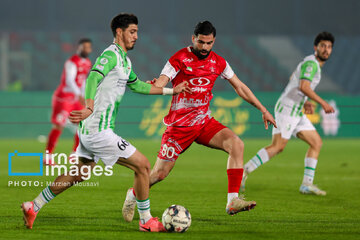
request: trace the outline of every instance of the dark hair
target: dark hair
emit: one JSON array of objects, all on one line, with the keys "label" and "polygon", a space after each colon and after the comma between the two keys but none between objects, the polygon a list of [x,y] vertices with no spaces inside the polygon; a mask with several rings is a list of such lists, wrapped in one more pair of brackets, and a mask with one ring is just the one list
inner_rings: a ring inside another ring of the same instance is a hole
[{"label": "dark hair", "polygon": [[334,45],[335,39],[333,35],[330,33],[325,31],[320,33],[316,36],[316,37],[314,41],[314,46],[317,46],[320,42],[320,41],[324,40],[329,41]]},{"label": "dark hair", "polygon": [[194,35],[197,36],[200,34],[204,35],[208,35],[213,34],[214,38],[216,35],[216,30],[214,26],[208,21],[202,21],[204,22],[199,22],[195,27],[194,31]]},{"label": "dark hair", "polygon": [[92,40],[88,38],[83,38],[78,41],[78,45],[80,45],[84,43],[92,43]]},{"label": "dark hair", "polygon": [[138,20],[136,16],[134,14],[124,13],[120,13],[112,19],[111,24],[111,29],[115,38],[116,34],[116,30],[117,28],[121,28],[123,30],[127,28],[131,24],[138,24]]}]

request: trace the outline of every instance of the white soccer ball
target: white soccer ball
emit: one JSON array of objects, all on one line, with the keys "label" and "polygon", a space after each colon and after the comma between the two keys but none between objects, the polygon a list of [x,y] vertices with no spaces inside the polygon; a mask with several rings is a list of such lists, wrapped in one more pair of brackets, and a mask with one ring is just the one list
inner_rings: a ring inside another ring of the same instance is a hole
[{"label": "white soccer ball", "polygon": [[184,207],[180,205],[172,205],[165,210],[162,216],[162,222],[164,226],[168,232],[177,232],[182,233],[186,231],[187,231],[191,224],[191,216],[189,211]]}]

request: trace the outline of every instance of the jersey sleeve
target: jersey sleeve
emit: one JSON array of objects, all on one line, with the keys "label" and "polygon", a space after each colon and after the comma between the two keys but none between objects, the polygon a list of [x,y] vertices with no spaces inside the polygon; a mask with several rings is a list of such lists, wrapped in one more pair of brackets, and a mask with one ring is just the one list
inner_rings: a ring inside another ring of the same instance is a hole
[{"label": "jersey sleeve", "polygon": [[115,53],[111,51],[104,51],[101,56],[97,58],[96,62],[91,70],[89,75],[86,81],[85,92],[85,99],[93,99],[95,98],[96,90],[98,85],[107,74],[116,66],[117,62],[117,57]]},{"label": "jersey sleeve", "polygon": [[95,71],[99,73],[104,77],[116,66],[117,62],[117,58],[116,54],[112,51],[111,51],[107,50],[109,51],[104,51],[101,56],[98,57],[91,71]]},{"label": "jersey sleeve", "polygon": [[317,64],[313,61],[307,61],[301,65],[300,73],[300,77],[301,81],[302,79],[312,81],[318,69],[318,68]]},{"label": "jersey sleeve", "polygon": [[220,78],[226,79],[230,79],[234,76],[234,72],[231,67],[227,61],[225,61],[226,63],[225,69],[223,71],[220,76],[222,77]]},{"label": "jersey sleeve", "polygon": [[181,66],[181,62],[178,56],[180,54],[175,54],[168,60],[161,72],[161,75],[165,75],[170,78],[170,81],[175,78],[178,73],[180,70]]},{"label": "jersey sleeve", "polygon": [[79,95],[81,94],[80,88],[79,88],[75,81],[77,74],[77,68],[76,64],[72,61],[71,60],[67,60],[65,63],[64,67],[65,71],[65,78],[66,88],[65,86],[66,92],[70,92],[73,93],[78,96]]}]

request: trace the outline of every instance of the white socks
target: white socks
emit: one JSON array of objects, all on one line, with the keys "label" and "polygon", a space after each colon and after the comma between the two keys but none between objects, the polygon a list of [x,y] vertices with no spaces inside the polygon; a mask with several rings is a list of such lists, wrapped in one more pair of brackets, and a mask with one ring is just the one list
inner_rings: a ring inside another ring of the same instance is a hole
[{"label": "white socks", "polygon": [[136,199],[137,206],[140,217],[140,220],[142,224],[145,224],[148,220],[152,218],[150,211],[150,202],[149,198],[145,200],[140,200]]},{"label": "white socks", "polygon": [[315,172],[316,167],[317,163],[317,159],[313,158],[310,158],[306,157],[305,160],[305,167],[304,171],[303,184],[308,185],[314,184],[313,183]]},{"label": "white socks", "polygon": [[34,206],[34,211],[37,212],[47,203],[53,199],[56,195],[52,192],[49,186],[48,186],[33,200]]},{"label": "white socks", "polygon": [[265,148],[263,148],[258,151],[258,152],[250,161],[245,164],[244,168],[246,172],[246,173],[250,173],[254,171],[255,169],[269,161],[269,156]]}]

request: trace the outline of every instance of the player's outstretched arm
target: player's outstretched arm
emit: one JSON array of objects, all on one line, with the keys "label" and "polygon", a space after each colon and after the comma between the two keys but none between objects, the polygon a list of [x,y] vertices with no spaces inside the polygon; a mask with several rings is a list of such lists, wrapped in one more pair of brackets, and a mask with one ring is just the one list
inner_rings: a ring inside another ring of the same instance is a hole
[{"label": "player's outstretched arm", "polygon": [[325,112],[326,113],[331,113],[335,112],[334,108],[330,105],[312,90],[310,86],[311,82],[308,80],[300,80],[300,84],[299,89],[308,97],[321,105]]},{"label": "player's outstretched arm", "polygon": [[268,129],[268,124],[272,124],[277,128],[276,123],[273,117],[261,103],[256,97],[250,89],[234,74],[229,80],[228,78],[228,80],[238,95],[251,104],[261,111],[263,120],[264,121],[265,129]]},{"label": "player's outstretched arm", "polygon": [[160,75],[159,78],[155,78],[151,81],[146,81],[146,83],[149,83],[157,87],[165,87],[170,80],[170,78],[168,76],[164,75]]},{"label": "player's outstretched arm", "polygon": [[157,87],[151,84],[143,82],[138,79],[136,81],[129,84],[128,85],[130,89],[134,92],[143,94],[154,95],[174,95],[178,94],[182,92],[186,92],[191,93],[191,90],[188,85],[188,82],[183,82],[176,86],[177,87],[171,88]]}]

